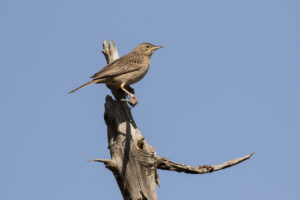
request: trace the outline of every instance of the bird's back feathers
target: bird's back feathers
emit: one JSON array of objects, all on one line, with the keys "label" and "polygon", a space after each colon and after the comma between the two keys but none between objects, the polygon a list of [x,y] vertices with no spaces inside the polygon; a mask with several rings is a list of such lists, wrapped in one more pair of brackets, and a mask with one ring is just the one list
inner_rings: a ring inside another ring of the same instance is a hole
[{"label": "bird's back feathers", "polygon": [[116,76],[127,73],[139,70],[142,66],[143,68],[143,64],[148,65],[149,65],[149,61],[148,63],[147,60],[143,59],[143,57],[137,56],[134,54],[130,53],[122,57],[107,65],[98,72],[94,74],[91,78],[95,79],[93,80],[99,79]]}]

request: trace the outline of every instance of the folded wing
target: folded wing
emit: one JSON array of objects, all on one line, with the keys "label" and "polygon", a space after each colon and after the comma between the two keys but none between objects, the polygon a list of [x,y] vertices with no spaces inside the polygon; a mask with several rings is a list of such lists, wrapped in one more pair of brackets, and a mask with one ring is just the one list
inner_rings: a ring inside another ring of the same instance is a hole
[{"label": "folded wing", "polygon": [[103,68],[98,72],[91,77],[94,80],[110,77],[116,76],[139,70],[142,66],[143,68],[143,60],[137,56],[135,56],[131,54],[128,54],[120,58],[109,64]]}]

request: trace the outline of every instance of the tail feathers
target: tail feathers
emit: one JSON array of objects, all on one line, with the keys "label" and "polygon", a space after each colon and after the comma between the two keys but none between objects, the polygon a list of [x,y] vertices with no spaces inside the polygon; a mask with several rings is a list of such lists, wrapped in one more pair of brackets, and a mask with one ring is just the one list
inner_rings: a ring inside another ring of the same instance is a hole
[{"label": "tail feathers", "polygon": [[69,92],[69,94],[70,94],[82,88],[95,83],[95,81],[93,80],[91,81],[90,81],[80,86]]}]

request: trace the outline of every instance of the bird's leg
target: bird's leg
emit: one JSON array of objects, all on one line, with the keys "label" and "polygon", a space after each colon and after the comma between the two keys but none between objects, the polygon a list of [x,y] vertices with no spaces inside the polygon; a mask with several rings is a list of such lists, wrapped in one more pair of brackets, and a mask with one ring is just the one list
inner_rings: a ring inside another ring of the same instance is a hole
[{"label": "bird's leg", "polygon": [[125,86],[125,83],[122,83],[120,87],[120,88],[130,96],[130,99],[128,100],[124,100],[126,101],[133,106],[137,104],[138,102],[137,98],[131,93],[127,90],[126,90],[124,86]]},{"label": "bird's leg", "polygon": [[123,84],[122,83],[121,88],[122,90],[127,93],[130,97],[130,98],[135,99],[136,99],[136,97],[126,89],[125,88]]}]

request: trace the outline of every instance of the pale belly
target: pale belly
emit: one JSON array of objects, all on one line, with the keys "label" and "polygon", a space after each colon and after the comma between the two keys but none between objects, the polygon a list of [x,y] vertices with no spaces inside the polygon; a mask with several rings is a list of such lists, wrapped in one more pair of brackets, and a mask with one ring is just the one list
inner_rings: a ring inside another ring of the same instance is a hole
[{"label": "pale belly", "polygon": [[113,78],[113,84],[117,86],[121,86],[119,85],[124,82],[127,83],[124,85],[130,85],[135,83],[139,81],[145,76],[148,71],[149,67],[147,67],[147,68],[132,72],[120,75]]}]

